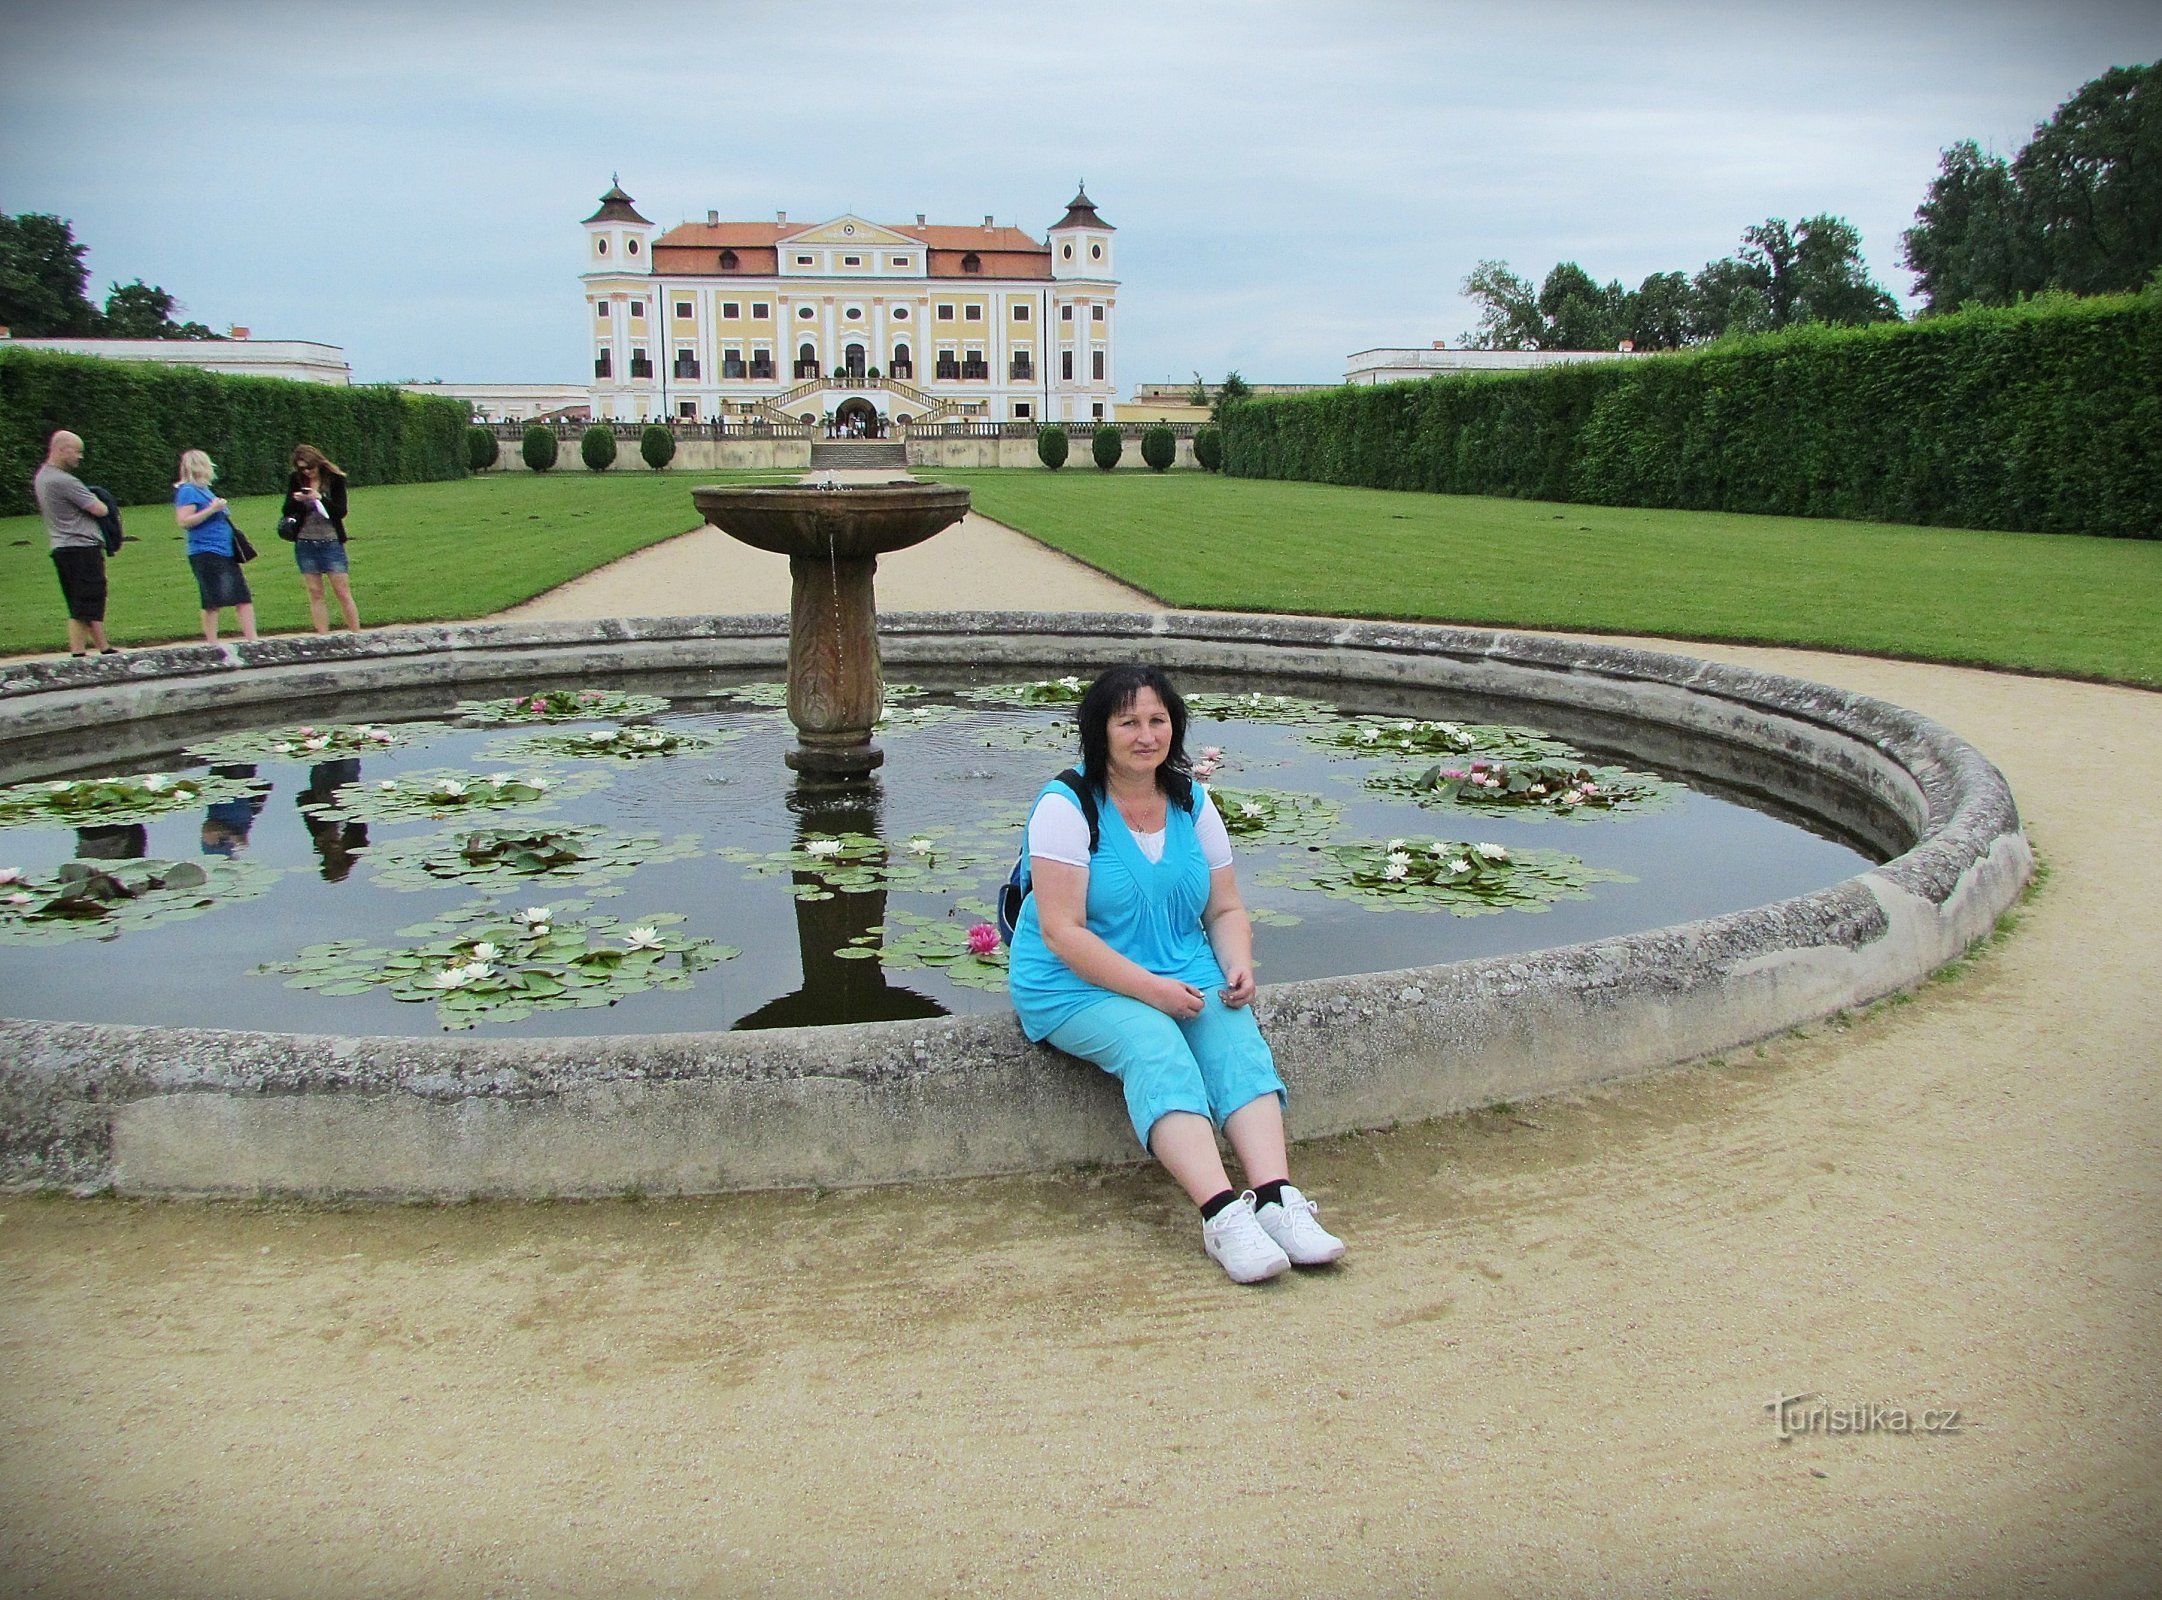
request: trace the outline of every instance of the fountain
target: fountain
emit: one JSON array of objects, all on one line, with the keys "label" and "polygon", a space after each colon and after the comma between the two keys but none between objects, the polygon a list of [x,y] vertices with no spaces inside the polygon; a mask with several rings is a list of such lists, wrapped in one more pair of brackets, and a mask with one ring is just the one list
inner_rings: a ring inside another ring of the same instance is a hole
[{"label": "fountain", "polygon": [[882,681],[873,580],[879,555],[922,543],[966,515],[970,497],[966,488],[902,480],[872,485],[708,486],[693,489],[694,503],[708,522],[747,545],[789,556],[792,584],[787,677],[789,715],[798,732],[798,747],[783,758],[788,766],[815,781],[850,783],[876,769],[885,759],[870,737],[882,709]]}]

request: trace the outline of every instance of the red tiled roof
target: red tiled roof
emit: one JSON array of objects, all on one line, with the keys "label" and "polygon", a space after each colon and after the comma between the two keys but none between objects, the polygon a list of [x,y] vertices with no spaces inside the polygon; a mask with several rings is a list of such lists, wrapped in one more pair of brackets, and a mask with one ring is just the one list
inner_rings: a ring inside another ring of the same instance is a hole
[{"label": "red tiled roof", "polygon": [[[992,257],[1033,256],[1042,258],[1045,269],[1042,273],[1025,270],[1003,274],[1010,276],[1048,276],[1049,247],[1015,227],[883,225],[934,250],[959,254],[973,251],[984,257],[988,276]],[[820,225],[755,222],[687,222],[677,225],[655,241],[655,249],[773,249],[786,237]]]},{"label": "red tiled roof", "polygon": [[709,245],[657,244],[653,250],[653,263],[657,272],[685,275],[748,276],[772,276],[778,271],[777,249],[750,245],[724,246],[735,250],[738,264],[725,272],[719,265],[720,249]]},{"label": "red tiled roof", "polygon": [[[1049,250],[1035,250],[1024,252],[942,250],[933,248],[928,257],[928,276],[933,278],[1048,279],[1052,276]],[[977,272],[971,273],[964,270],[963,261],[971,253],[978,255],[980,266]]]}]

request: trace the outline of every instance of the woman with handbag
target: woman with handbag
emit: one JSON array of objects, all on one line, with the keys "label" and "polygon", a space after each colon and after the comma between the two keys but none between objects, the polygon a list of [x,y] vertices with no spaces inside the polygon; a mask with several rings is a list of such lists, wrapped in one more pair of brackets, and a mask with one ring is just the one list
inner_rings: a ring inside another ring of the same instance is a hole
[{"label": "woman with handbag", "polygon": [[210,490],[217,468],[204,451],[192,448],[181,455],[174,495],[176,520],[187,536],[186,554],[198,584],[203,634],[206,642],[217,642],[222,608],[234,608],[242,639],[254,640],[257,636],[252,594],[241,569],[245,542],[229,518],[227,501]]},{"label": "woman with handbag", "polygon": [[361,626],[350,584],[346,545],[347,481],[342,471],[314,446],[302,443],[292,451],[292,468],[278,531],[280,536],[294,543],[298,568],[306,587],[313,629],[320,635],[329,632],[325,582],[337,597],[347,628],[357,633]]}]

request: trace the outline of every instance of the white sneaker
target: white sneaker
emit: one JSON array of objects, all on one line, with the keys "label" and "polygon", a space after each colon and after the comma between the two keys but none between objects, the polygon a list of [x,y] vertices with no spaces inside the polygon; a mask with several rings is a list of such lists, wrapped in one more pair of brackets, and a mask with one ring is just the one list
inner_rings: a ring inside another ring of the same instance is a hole
[{"label": "white sneaker", "polygon": [[1258,1225],[1292,1263],[1301,1266],[1318,1266],[1336,1262],[1345,1252],[1345,1242],[1325,1230],[1318,1222],[1318,1205],[1288,1183],[1281,1190],[1281,1204],[1262,1205],[1255,1214]]},{"label": "white sneaker", "polygon": [[1220,1264],[1234,1282],[1252,1283],[1271,1279],[1290,1268],[1291,1260],[1257,1222],[1253,1193],[1249,1189],[1202,1226],[1205,1252]]}]

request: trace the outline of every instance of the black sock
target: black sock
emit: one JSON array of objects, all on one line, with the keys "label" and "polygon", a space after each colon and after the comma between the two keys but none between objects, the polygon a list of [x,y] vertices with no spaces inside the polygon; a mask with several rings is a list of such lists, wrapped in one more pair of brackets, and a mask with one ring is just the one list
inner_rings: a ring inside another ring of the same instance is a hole
[{"label": "black sock", "polygon": [[1282,1191],[1288,1183],[1288,1178],[1256,1185],[1254,1191],[1256,1209],[1271,1204],[1282,1204]]},{"label": "black sock", "polygon": [[1218,1194],[1200,1204],[1200,1210],[1204,1221],[1212,1220],[1221,1212],[1234,1203],[1238,1196],[1234,1190],[1227,1188]]}]

